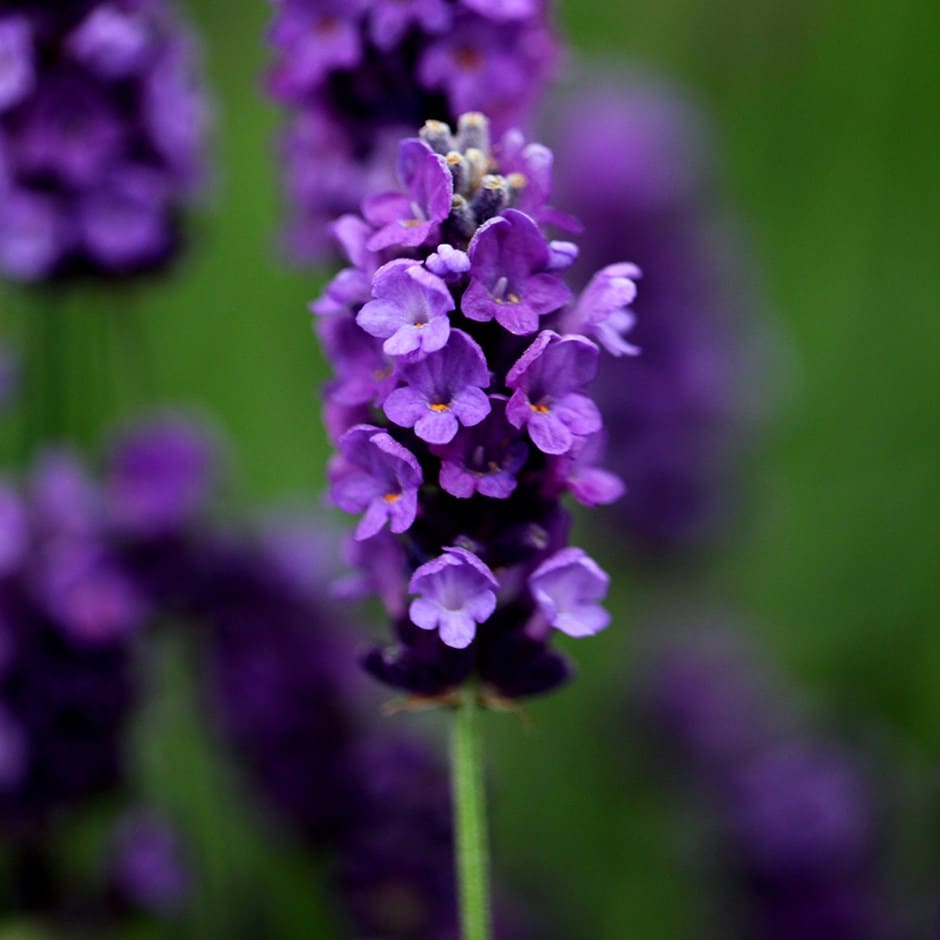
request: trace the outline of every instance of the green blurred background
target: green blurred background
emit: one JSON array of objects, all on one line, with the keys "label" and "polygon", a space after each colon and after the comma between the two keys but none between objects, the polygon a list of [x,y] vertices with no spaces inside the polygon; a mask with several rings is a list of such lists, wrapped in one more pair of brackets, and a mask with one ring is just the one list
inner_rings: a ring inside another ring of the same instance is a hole
[{"label": "green blurred background", "polygon": [[[567,36],[581,57],[622,58],[678,81],[703,107],[715,126],[726,196],[742,217],[781,348],[782,368],[753,394],[776,398],[772,423],[749,470],[744,524],[736,539],[683,582],[687,603],[736,611],[831,722],[875,744],[902,782],[909,816],[927,812],[937,794],[940,715],[940,388],[937,361],[940,344],[940,55],[940,6],[929,0],[897,0],[892,4],[763,0],[662,0],[655,4],[570,0],[561,9]],[[194,254],[171,283],[149,287],[119,301],[138,307],[141,329],[110,353],[136,386],[121,399],[126,410],[146,399],[193,405],[215,417],[233,442],[234,501],[260,505],[293,493],[318,498],[327,451],[316,392],[326,372],[305,311],[323,276],[282,266],[275,253],[279,211],[275,143],[278,115],[259,92],[266,55],[260,38],[270,10],[259,0],[192,0],[187,5],[205,37],[210,75],[219,104],[219,180],[200,225]],[[660,602],[655,584],[640,584],[627,559],[611,554],[602,561],[615,572],[614,627],[591,642],[570,647],[582,676],[570,689],[532,707],[535,732],[509,716],[491,716],[488,729],[494,787],[493,849],[504,873],[566,898],[580,937],[641,940],[701,935],[705,891],[684,863],[687,840],[683,816],[649,773],[611,703],[630,681],[639,621]],[[266,844],[199,730],[184,682],[170,681],[142,736],[145,787],[181,815],[195,838],[202,886],[190,935],[226,936],[245,890],[266,913],[260,935],[326,937],[314,879],[286,847]],[[94,328],[114,299],[99,294],[78,302],[70,320],[91,361],[107,368]],[[897,839],[912,878],[937,876],[928,826],[934,811]],[[3,328],[21,327],[11,300]],[[395,718],[427,727],[437,718]],[[151,363],[147,373],[134,367],[137,354]],[[179,667],[167,657],[168,678]]]}]

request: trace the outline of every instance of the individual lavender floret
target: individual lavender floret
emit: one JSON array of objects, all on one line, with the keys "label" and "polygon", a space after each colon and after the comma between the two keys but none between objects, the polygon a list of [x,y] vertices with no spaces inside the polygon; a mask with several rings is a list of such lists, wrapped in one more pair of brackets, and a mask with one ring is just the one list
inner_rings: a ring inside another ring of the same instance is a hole
[{"label": "individual lavender floret", "polygon": [[545,454],[562,455],[570,452],[577,438],[583,438],[601,431],[602,418],[594,402],[580,391],[594,379],[597,370],[598,348],[590,341],[578,335],[561,336],[546,329],[512,367],[506,377],[506,385],[514,391],[506,407],[507,418],[515,428],[526,427],[533,442]]},{"label": "individual lavender floret", "polygon": [[[648,80],[592,73],[553,114],[548,135],[556,142],[555,198],[579,218],[590,234],[571,270],[572,281],[586,289],[564,326],[582,329],[621,358],[601,360],[595,396],[610,425],[619,431],[611,440],[610,465],[629,484],[629,496],[612,509],[615,532],[644,551],[673,552],[705,544],[719,532],[731,509],[733,466],[749,423],[756,413],[754,369],[759,323],[746,321],[756,311],[751,277],[739,258],[734,229],[720,200],[710,167],[711,151],[698,113],[679,95]],[[639,297],[632,299],[636,273],[618,264],[624,254],[642,269]]]},{"label": "individual lavender floret", "polygon": [[[588,391],[602,351],[580,328],[614,333],[634,291],[634,266],[607,269],[578,301],[561,276],[578,254],[574,243],[551,241],[542,226],[563,217],[550,207],[552,154],[513,131],[495,142],[486,117],[475,112],[461,116],[456,132],[440,121],[427,121],[419,136],[401,142],[400,191],[368,195],[363,218],[345,215],[334,229],[352,265],[337,275],[313,307],[336,374],[327,391],[325,414],[340,451],[330,467],[333,502],[346,511],[364,514],[355,533],[358,541],[373,539],[389,520],[391,533],[401,537],[393,578],[400,578],[399,590],[372,577],[395,620],[396,644],[366,655],[366,669],[393,686],[424,696],[443,694],[475,675],[496,696],[516,697],[548,690],[568,677],[570,669],[547,646],[554,630],[582,637],[606,627],[607,616],[599,605],[609,580],[582,551],[567,548],[568,518],[559,501],[570,489],[584,504],[608,503],[622,492],[623,484],[594,464],[602,457],[602,418]],[[429,215],[427,193],[452,193],[446,213]],[[406,614],[401,600],[407,588],[420,595]],[[370,556],[362,551],[356,561],[365,568]]]},{"label": "individual lavender floret", "polygon": [[422,471],[415,457],[388,434],[375,426],[359,425],[350,429],[340,441],[340,456],[331,468],[331,492],[336,505],[348,512],[364,513],[356,532],[357,540],[375,536],[388,522],[392,532],[400,533],[409,528],[417,513],[417,492],[422,480]]},{"label": "individual lavender floret", "polygon": [[461,429],[453,440],[446,445],[435,448],[434,452],[442,461],[439,479],[441,487],[450,495],[465,499],[477,494],[496,499],[507,499],[518,486],[517,475],[529,458],[529,448],[521,434],[505,417],[507,398],[494,395],[489,398],[493,419],[472,428]]},{"label": "individual lavender floret", "polygon": [[447,548],[444,554],[422,565],[413,575],[409,587],[410,593],[420,595],[410,604],[409,615],[415,625],[426,630],[439,630],[441,638],[446,645],[458,649],[466,648],[473,640],[477,625],[489,619],[495,611],[498,582],[492,572],[474,554],[459,548]]},{"label": "individual lavender floret", "polygon": [[422,244],[432,232],[450,214],[454,188],[453,178],[444,158],[430,150],[422,141],[415,139],[404,142],[400,150],[398,164],[398,179],[404,192],[388,192],[366,199],[363,204],[363,214],[367,222],[377,229],[368,242],[368,250],[375,252],[394,246],[414,247]]},{"label": "individual lavender floret", "polygon": [[389,356],[399,356],[414,352],[432,353],[445,345],[450,333],[450,322],[447,315],[454,307],[454,301],[445,284],[422,266],[406,259],[399,259],[384,266],[375,276],[372,289],[374,298],[362,308],[357,316],[357,323],[370,335],[385,339],[383,349]]},{"label": "individual lavender floret", "polygon": [[[332,253],[328,225],[337,215],[358,210],[363,197],[392,185],[391,159],[403,134],[430,114],[440,119],[424,133],[425,141],[442,161],[453,148],[486,150],[490,143],[471,122],[455,137],[443,121],[455,123],[460,113],[477,109],[490,115],[498,134],[515,125],[527,125],[558,58],[558,45],[550,25],[550,8],[546,0],[514,0],[510,3],[483,3],[478,0],[357,0],[353,3],[317,0],[271,0],[275,12],[269,35],[275,58],[268,86],[273,97],[290,110],[290,122],[284,136],[285,187],[292,213],[287,241],[293,254],[303,260],[320,260]],[[404,156],[398,171],[408,198],[370,204],[365,211],[378,228],[375,244],[417,243],[418,234],[396,224],[403,220],[416,228],[441,221],[449,211],[450,172],[434,172],[436,163],[415,147]]]},{"label": "individual lavender floret", "polygon": [[446,444],[454,438],[459,426],[472,427],[483,421],[491,410],[489,399],[482,389],[490,383],[485,355],[477,343],[461,330],[453,330],[445,347],[412,364],[402,366],[398,375],[404,386],[394,390],[383,403],[384,414],[395,424],[407,428],[412,428],[420,439],[430,444]]},{"label": "individual lavender floret", "polygon": [[566,304],[571,296],[570,289],[554,275],[547,273],[550,259],[549,246],[534,220],[517,210],[509,209],[503,214],[485,223],[475,234],[468,248],[471,265],[471,280],[462,301],[462,312],[472,320],[483,321],[494,319],[512,333],[520,335],[530,334],[538,328],[539,317],[556,311]]},{"label": "individual lavender floret", "polygon": [[567,548],[547,560],[530,576],[529,583],[539,607],[551,625],[570,636],[577,637],[592,635],[602,630],[609,624],[610,616],[600,604],[607,592],[609,577],[580,548]]},{"label": "individual lavender floret", "polygon": [[191,37],[165,0],[92,0],[78,4],[10,4],[0,15],[0,275],[25,282],[84,273],[124,275],[150,270],[170,260],[180,248],[180,216],[201,180],[207,113]]}]

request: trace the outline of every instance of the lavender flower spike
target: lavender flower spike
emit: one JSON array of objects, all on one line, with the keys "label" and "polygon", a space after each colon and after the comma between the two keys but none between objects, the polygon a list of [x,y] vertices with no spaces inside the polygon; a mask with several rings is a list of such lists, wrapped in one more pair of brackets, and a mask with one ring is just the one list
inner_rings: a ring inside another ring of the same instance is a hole
[{"label": "lavender flower spike", "polygon": [[379,428],[368,425],[359,425],[349,430],[340,441],[341,459],[331,467],[332,495],[337,505],[348,512],[365,512],[355,533],[358,540],[369,538],[378,533],[388,521],[392,532],[399,533],[408,529],[414,521],[417,509],[417,491],[422,479],[422,470],[413,455]]},{"label": "lavender flower spike", "polygon": [[596,634],[608,626],[611,615],[597,603],[605,597],[609,583],[609,576],[579,548],[568,548],[562,550],[542,564],[531,576],[529,582],[540,609],[554,627],[569,636],[580,637]]},{"label": "lavender flower spike", "polygon": [[409,611],[411,622],[425,630],[439,629],[442,641],[451,648],[464,649],[474,640],[476,625],[487,621],[495,610],[498,582],[490,569],[471,552],[449,546],[442,555],[418,568],[411,580],[409,592],[421,595],[411,603]]},{"label": "lavender flower spike", "polygon": [[[386,602],[394,623],[395,644],[367,653],[365,669],[389,685],[424,697],[449,696],[465,682],[477,682],[481,697],[516,698],[547,692],[565,682],[572,670],[550,646],[551,625],[574,636],[587,636],[607,626],[608,616],[598,605],[607,587],[607,576],[579,550],[566,548],[570,519],[560,500],[568,491],[588,506],[612,502],[624,486],[600,467],[604,440],[601,415],[587,392],[602,350],[580,330],[614,324],[626,303],[626,265],[599,274],[594,292],[576,302],[562,277],[579,254],[575,243],[552,241],[542,225],[564,218],[548,206],[552,185],[552,152],[512,131],[495,140],[487,117],[474,112],[461,117],[456,130],[432,120],[401,151],[414,164],[400,173],[403,192],[364,199],[362,220],[348,215],[335,229],[351,265],[313,306],[336,374],[327,388],[326,417],[340,450],[331,467],[333,501],[344,510],[363,514],[355,538],[370,539],[390,521],[381,551],[356,551],[351,560],[365,575],[343,583],[372,587]],[[424,173],[432,180],[441,167],[450,179],[447,212],[433,217],[423,209]],[[368,559],[387,558],[394,569],[376,578]],[[406,613],[402,598],[417,593]],[[505,14],[507,31],[519,22]]]},{"label": "lavender flower spike", "polygon": [[598,349],[589,339],[576,335],[563,337],[551,331],[544,331],[512,367],[507,375],[506,384],[514,390],[507,406],[507,418],[517,429],[526,426],[533,443],[546,454],[561,455],[571,451],[576,435],[583,436],[593,434],[601,429],[602,420],[596,405],[579,390],[592,380],[597,370]]},{"label": "lavender flower spike", "polygon": [[375,274],[372,290],[374,299],[362,308],[356,318],[358,324],[371,335],[385,339],[384,350],[388,355],[399,356],[418,351],[430,354],[445,345],[450,334],[450,323],[447,313],[454,309],[454,301],[445,283],[438,277],[426,270],[417,262],[407,259],[398,259],[388,263]]}]

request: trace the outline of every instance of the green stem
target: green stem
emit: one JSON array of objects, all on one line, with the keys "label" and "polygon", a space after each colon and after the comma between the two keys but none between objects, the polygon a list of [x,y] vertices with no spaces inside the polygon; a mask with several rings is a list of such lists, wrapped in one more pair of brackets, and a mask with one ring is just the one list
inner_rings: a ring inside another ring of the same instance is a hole
[{"label": "green stem", "polygon": [[463,698],[456,712],[453,740],[452,775],[454,809],[456,821],[456,866],[460,903],[462,940],[491,940],[489,889],[489,855],[487,830],[483,748],[479,709],[475,690],[470,690]]}]

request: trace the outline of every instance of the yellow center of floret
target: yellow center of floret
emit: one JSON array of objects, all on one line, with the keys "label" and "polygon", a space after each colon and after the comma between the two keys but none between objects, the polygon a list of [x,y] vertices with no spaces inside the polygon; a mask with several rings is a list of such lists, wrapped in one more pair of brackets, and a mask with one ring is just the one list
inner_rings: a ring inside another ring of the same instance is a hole
[{"label": "yellow center of floret", "polygon": [[429,404],[430,409],[436,412],[441,413],[446,412],[449,408],[449,404],[440,402],[435,402]]}]

